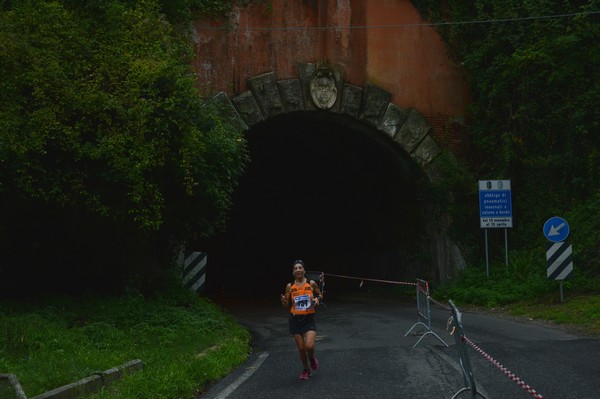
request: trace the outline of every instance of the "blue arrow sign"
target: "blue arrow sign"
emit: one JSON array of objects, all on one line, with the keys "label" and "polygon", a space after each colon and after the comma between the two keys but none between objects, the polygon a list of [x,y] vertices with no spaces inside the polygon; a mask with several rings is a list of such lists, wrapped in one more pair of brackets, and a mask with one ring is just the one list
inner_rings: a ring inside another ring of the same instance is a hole
[{"label": "blue arrow sign", "polygon": [[556,242],[561,242],[565,240],[569,234],[570,230],[568,223],[561,217],[556,216],[547,220],[544,225],[543,230],[545,236],[549,241]]}]

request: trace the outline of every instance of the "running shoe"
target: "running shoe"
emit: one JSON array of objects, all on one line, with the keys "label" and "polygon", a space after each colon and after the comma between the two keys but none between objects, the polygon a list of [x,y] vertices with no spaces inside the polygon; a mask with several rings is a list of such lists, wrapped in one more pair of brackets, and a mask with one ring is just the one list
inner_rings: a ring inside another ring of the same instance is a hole
[{"label": "running shoe", "polygon": [[316,358],[312,358],[311,360],[310,358],[310,363],[312,370],[316,370],[315,371],[319,368],[319,363],[317,359]]},{"label": "running shoe", "polygon": [[301,380],[305,380],[309,379],[311,373],[310,369],[304,369],[300,377]]}]

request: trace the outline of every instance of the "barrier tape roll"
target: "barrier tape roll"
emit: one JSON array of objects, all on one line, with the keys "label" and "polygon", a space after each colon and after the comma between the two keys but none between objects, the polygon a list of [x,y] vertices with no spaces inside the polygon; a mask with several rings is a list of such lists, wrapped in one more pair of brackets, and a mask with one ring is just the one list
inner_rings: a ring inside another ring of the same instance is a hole
[{"label": "barrier tape roll", "polygon": [[475,344],[466,337],[462,335],[461,339],[469,344],[476,351],[502,371],[503,373],[515,382],[522,388],[527,392],[531,394],[533,398],[538,399],[544,399],[544,397],[534,389],[505,367],[485,352]]}]

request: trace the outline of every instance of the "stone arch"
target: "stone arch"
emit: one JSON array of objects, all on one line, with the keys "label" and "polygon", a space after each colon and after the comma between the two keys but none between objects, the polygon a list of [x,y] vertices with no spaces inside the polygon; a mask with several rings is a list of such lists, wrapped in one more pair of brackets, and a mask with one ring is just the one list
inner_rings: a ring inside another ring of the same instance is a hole
[{"label": "stone arch", "polygon": [[[421,167],[431,180],[435,174],[429,173],[431,163],[442,150],[432,135],[432,127],[422,115],[414,109],[404,110],[390,102],[391,94],[378,86],[368,83],[362,88],[344,82],[340,71],[330,68],[334,75],[337,95],[334,103],[325,111],[347,116],[366,123],[380,132],[387,135]],[[257,123],[281,114],[305,111],[323,111],[311,98],[310,82],[318,68],[318,64],[310,63],[298,64],[298,79],[276,80],[275,74],[271,72],[249,78],[247,83],[250,89],[230,99],[226,93],[220,92],[210,101],[220,105],[226,117],[241,130],[245,131]]]},{"label": "stone arch", "polygon": [[[390,102],[392,94],[371,83],[361,87],[345,83],[339,70],[331,69],[335,77],[335,101],[325,107],[318,107],[311,95],[311,81],[319,65],[311,63],[298,64],[298,78],[294,79],[277,80],[273,72],[266,73],[248,78],[248,90],[231,98],[223,91],[215,95],[210,102],[218,106],[222,115],[240,131],[246,131],[255,125],[275,117],[290,113],[318,111],[331,113],[359,121],[390,138],[390,142],[397,146],[420,167],[431,183],[435,183],[439,179],[435,164],[436,157],[442,150],[432,135],[432,127],[425,118],[415,109],[403,109]],[[439,221],[430,220],[427,227],[431,240],[432,262],[431,273],[436,280],[443,281],[465,267],[465,261],[459,248],[449,237],[447,233],[450,222],[446,217]]]}]

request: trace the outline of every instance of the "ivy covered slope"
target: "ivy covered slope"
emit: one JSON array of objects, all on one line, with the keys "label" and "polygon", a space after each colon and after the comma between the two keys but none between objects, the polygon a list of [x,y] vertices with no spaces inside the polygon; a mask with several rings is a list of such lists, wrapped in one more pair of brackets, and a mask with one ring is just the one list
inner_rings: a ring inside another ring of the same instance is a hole
[{"label": "ivy covered slope", "polygon": [[[443,2],[431,0],[412,0],[424,18],[432,22],[445,41],[453,58],[463,71],[471,90],[472,102],[468,111],[468,127],[473,146],[468,167],[475,179],[508,179],[512,180],[514,227],[511,231],[511,249],[529,250],[534,249],[543,257],[545,241],[541,227],[549,217],[559,215],[567,219],[571,227],[574,254],[579,272],[599,276],[600,269],[600,79],[600,4],[595,0],[572,1],[558,0],[523,1],[490,1],[478,0]],[[459,196],[457,213],[477,215],[476,192],[471,191],[468,198]],[[478,228],[462,226],[464,230]],[[458,222],[467,218],[456,218]]]},{"label": "ivy covered slope", "polygon": [[0,2],[0,181],[0,265],[1,292],[11,292],[133,286],[143,290],[155,289],[171,260],[177,244],[196,234],[209,235],[223,227],[232,191],[247,159],[243,135],[219,120],[216,111],[203,106],[190,65],[192,47],[186,31],[194,7],[200,12],[219,15],[231,5],[229,1],[154,0],[132,1],[116,0],[16,0]]}]

